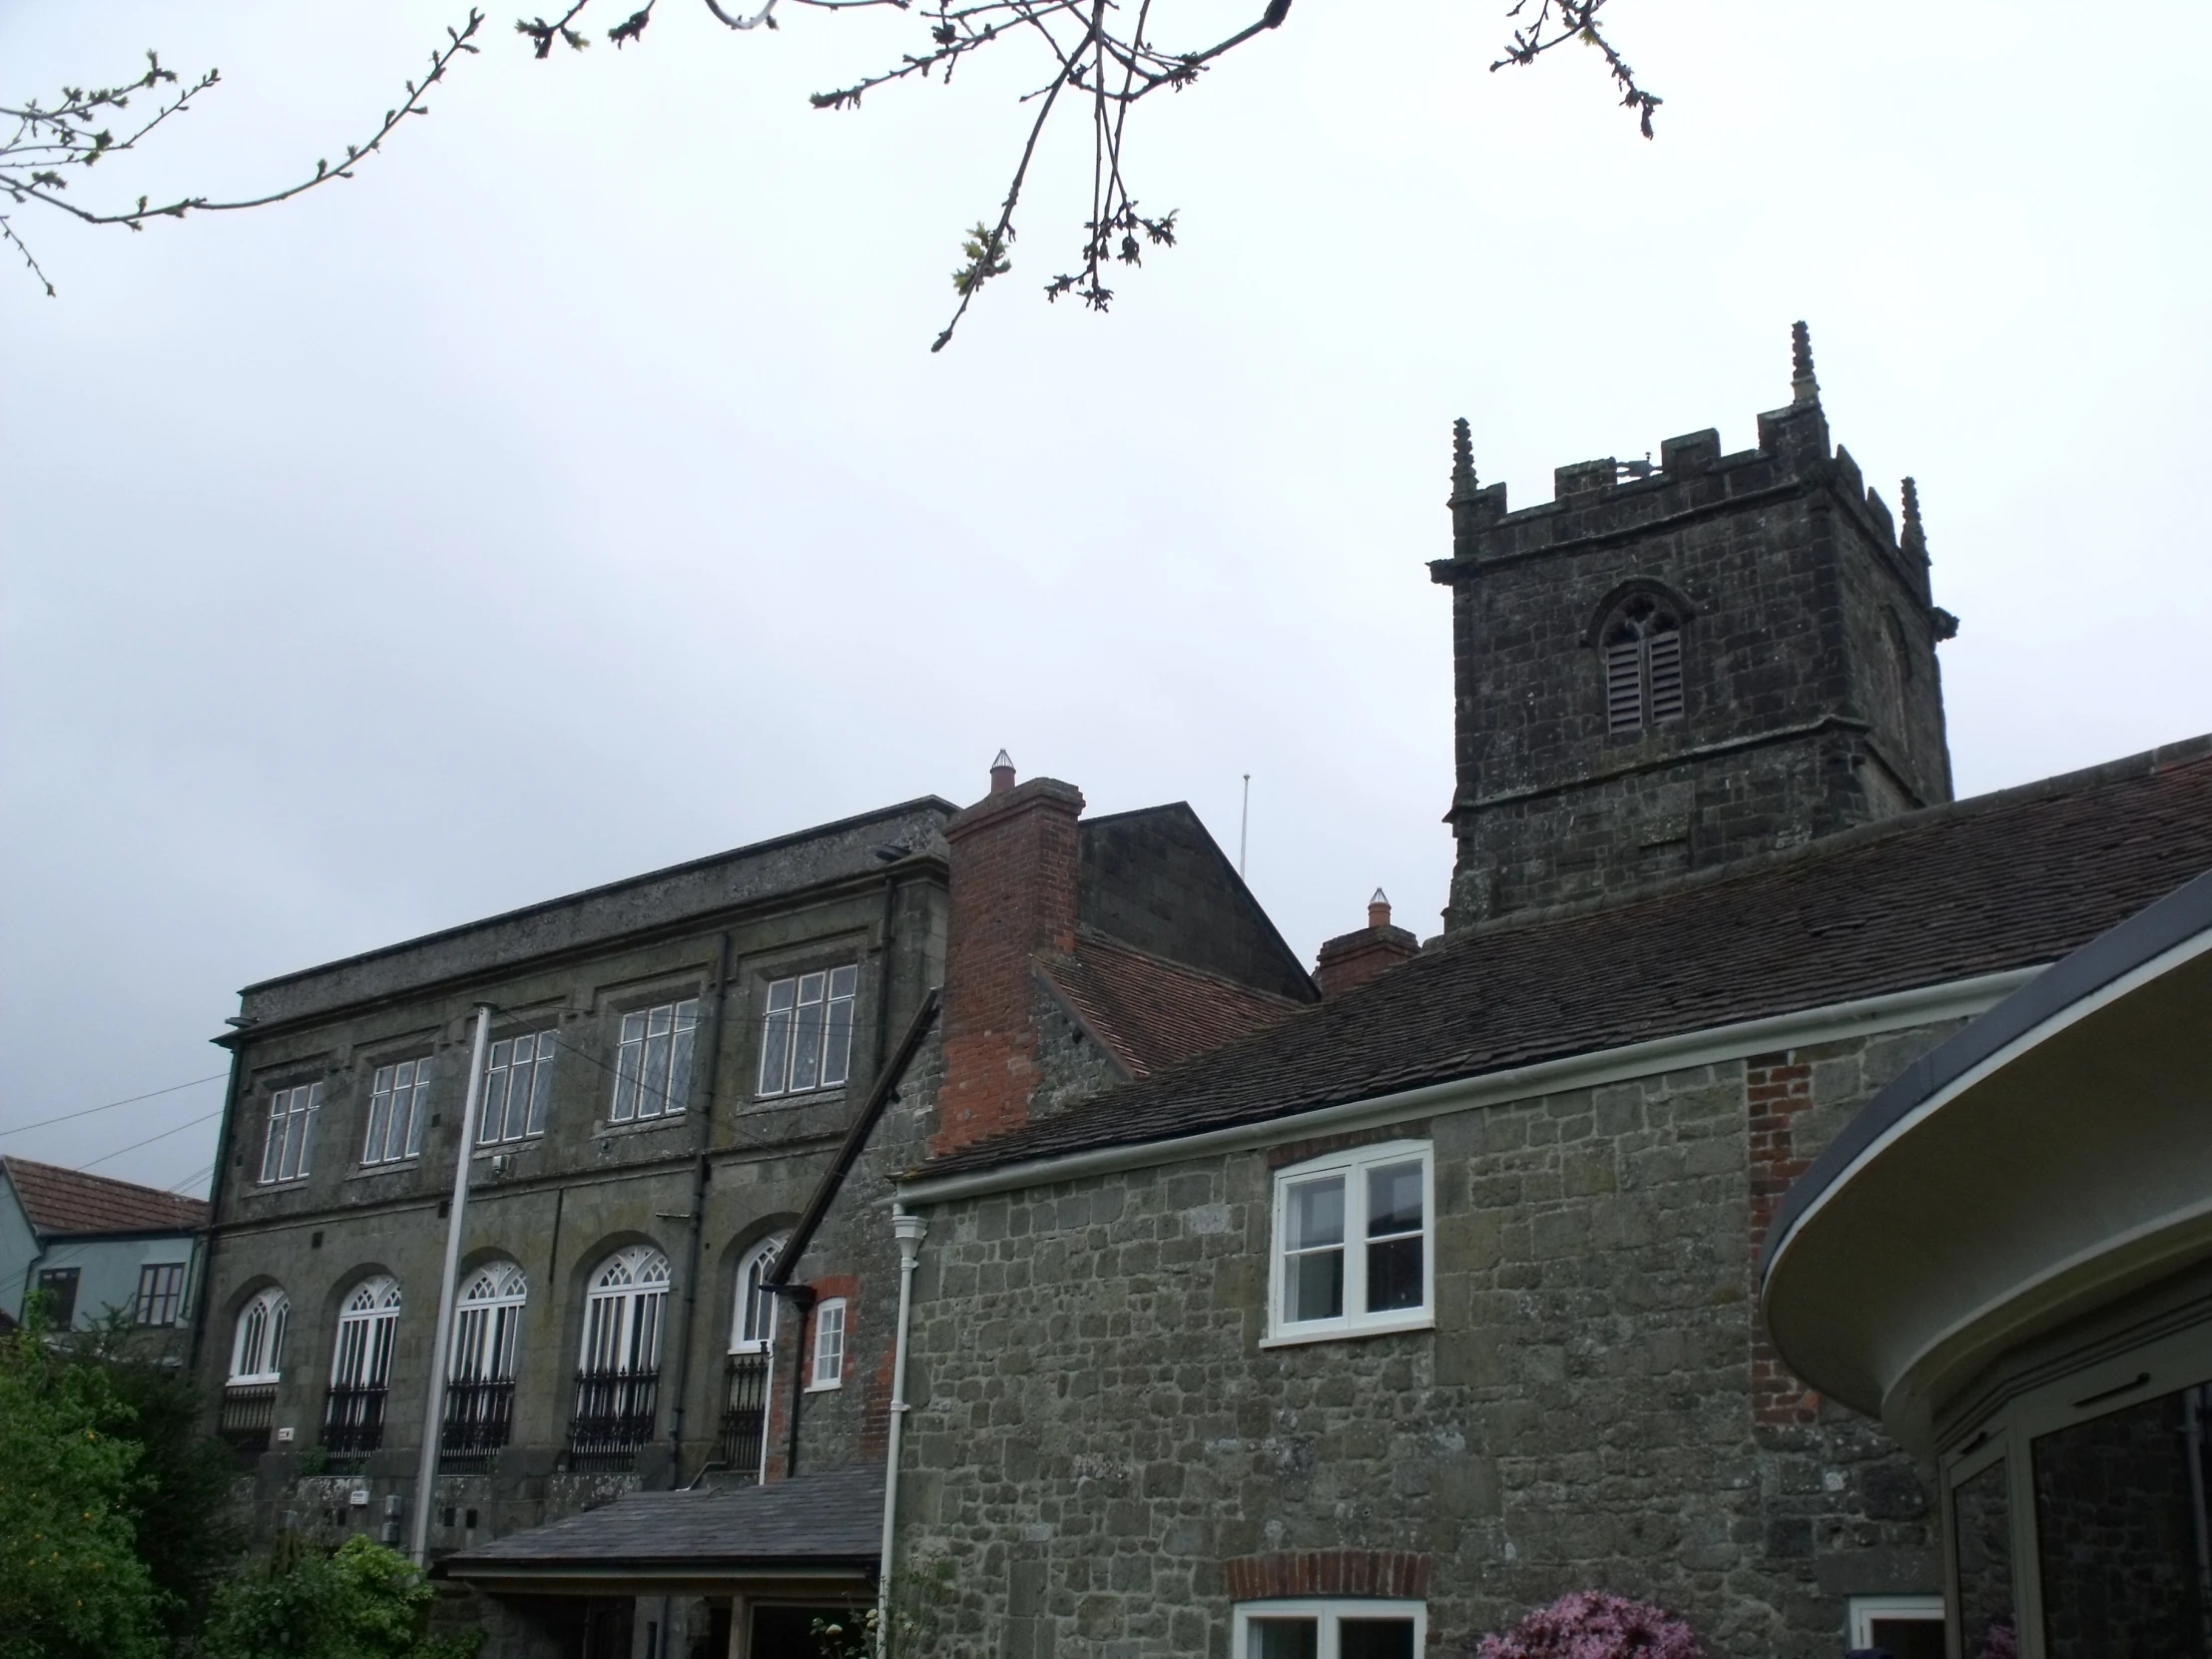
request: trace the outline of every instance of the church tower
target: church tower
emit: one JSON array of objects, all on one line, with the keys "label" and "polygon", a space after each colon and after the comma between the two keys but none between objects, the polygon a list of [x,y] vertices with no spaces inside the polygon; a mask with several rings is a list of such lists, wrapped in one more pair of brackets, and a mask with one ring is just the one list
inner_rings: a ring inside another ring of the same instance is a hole
[{"label": "church tower", "polygon": [[1658,465],[1607,458],[1556,468],[1554,501],[1508,513],[1505,485],[1478,486],[1466,421],[1454,426],[1451,558],[1430,564],[1432,579],[1452,589],[1455,683],[1455,791],[1449,816],[1458,848],[1445,926],[1455,932],[1502,914],[1600,895],[1801,842],[1951,798],[1936,645],[1956,632],[1955,619],[1934,604],[1915,481],[1904,480],[1902,533],[1845,448],[1831,449],[1805,323],[1794,325],[1793,401],[1759,417],[1757,449],[1723,456],[1715,429],[1666,440]]}]

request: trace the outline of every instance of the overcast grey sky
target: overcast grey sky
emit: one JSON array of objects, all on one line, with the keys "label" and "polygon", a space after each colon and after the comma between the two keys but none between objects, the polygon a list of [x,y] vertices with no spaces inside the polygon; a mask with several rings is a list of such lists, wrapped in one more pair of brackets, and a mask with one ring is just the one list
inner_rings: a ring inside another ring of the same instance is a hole
[{"label": "overcast grey sky", "polygon": [[[975,798],[993,751],[1082,786],[1095,811],[1187,798],[1233,850],[1241,774],[1252,773],[1251,882],[1300,952],[1354,925],[1376,883],[1430,933],[1449,872],[1447,600],[1422,567],[1447,551],[1448,421],[1471,419],[1479,469],[1523,506],[1549,498],[1551,468],[1716,424],[1732,450],[1788,395],[1788,323],[1809,318],[1832,427],[1894,504],[1901,473],[1920,478],[1939,600],[1964,620],[1942,657],[1959,792],[1980,793],[2212,729],[2206,505],[2212,217],[2200,86],[2212,8],[2181,8],[2107,46],[2092,8],[2046,4],[1616,0],[1617,41],[1665,103],[1655,144],[1639,140],[1589,52],[1491,76],[1504,0],[1316,1],[1134,127],[1134,190],[1147,211],[1180,208],[1183,246],[1150,259],[1104,319],[1037,294],[1071,261],[1088,171],[1073,130],[1046,153],[1009,276],[935,357],[961,228],[992,212],[1022,128],[1014,63],[819,115],[804,94],[880,65],[910,40],[911,19],[806,16],[740,38],[668,0],[642,47],[535,62],[495,8],[482,54],[356,180],[268,212],[99,234],[19,213],[62,296],[0,270],[0,516],[7,579],[0,1130],[220,1071],[215,1034],[243,982],[922,793]],[[163,146],[92,181],[115,194],[264,189],[358,133],[460,8],[418,0],[9,0],[0,12],[0,92],[126,75],[145,45],[227,84]],[[0,1139],[0,1149],[203,1191],[221,1085]],[[1258,8],[1185,0],[1191,41]]]}]

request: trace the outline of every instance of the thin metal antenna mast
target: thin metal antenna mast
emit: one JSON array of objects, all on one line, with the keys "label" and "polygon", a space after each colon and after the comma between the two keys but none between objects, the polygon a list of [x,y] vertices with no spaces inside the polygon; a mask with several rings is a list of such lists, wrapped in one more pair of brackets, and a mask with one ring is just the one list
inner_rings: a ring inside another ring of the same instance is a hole
[{"label": "thin metal antenna mast", "polygon": [[1250,773],[1243,776],[1243,804],[1240,829],[1240,848],[1238,864],[1240,879],[1245,878],[1249,835]]}]

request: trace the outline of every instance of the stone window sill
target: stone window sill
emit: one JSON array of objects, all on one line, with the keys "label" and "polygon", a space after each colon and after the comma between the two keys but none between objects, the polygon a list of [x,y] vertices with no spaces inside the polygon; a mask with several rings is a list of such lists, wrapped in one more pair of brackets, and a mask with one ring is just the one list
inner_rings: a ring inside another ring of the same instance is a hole
[{"label": "stone window sill", "polygon": [[1276,1332],[1262,1339],[1258,1346],[1262,1349],[1286,1348],[1324,1342],[1357,1340],[1377,1336],[1434,1330],[1433,1313],[1423,1311],[1403,1318],[1349,1326],[1335,1325],[1320,1330]]}]

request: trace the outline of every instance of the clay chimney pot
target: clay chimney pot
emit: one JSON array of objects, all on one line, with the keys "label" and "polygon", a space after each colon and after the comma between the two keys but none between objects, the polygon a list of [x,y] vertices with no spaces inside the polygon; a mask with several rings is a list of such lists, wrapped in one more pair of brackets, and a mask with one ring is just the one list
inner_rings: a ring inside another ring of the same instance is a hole
[{"label": "clay chimney pot", "polygon": [[1390,926],[1391,906],[1383,890],[1378,887],[1369,901],[1368,910],[1368,924],[1371,929],[1382,929]]},{"label": "clay chimney pot", "polygon": [[1015,787],[1016,771],[1008,753],[1003,747],[997,754],[990,768],[990,794],[995,796],[1010,791]]}]

